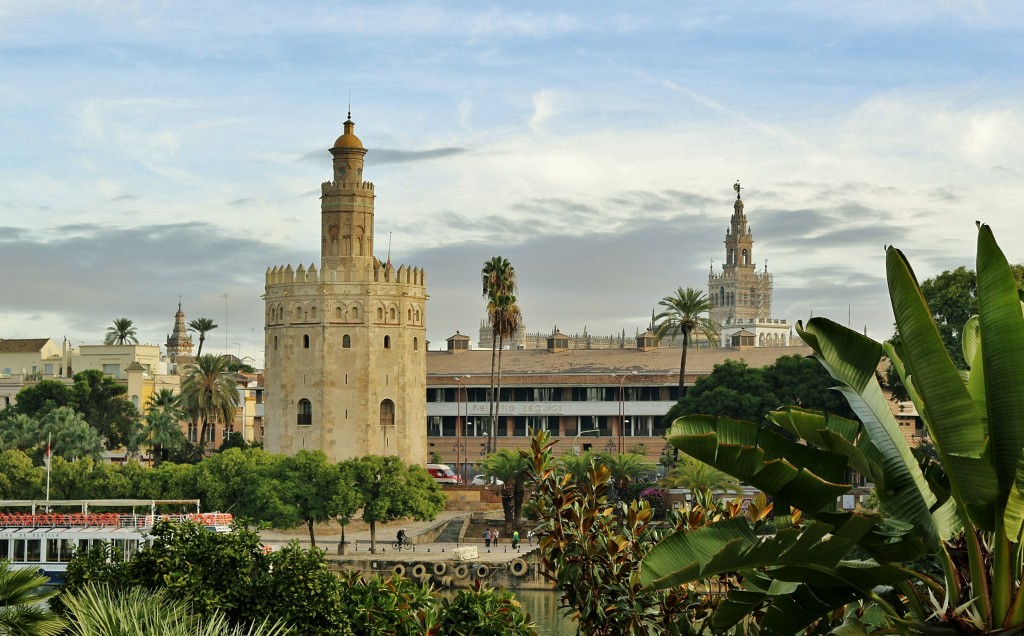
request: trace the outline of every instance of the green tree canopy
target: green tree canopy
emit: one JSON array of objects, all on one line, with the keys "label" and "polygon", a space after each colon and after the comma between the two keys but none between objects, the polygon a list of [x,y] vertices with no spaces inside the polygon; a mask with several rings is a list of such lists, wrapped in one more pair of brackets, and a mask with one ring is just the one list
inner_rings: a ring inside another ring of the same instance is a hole
[{"label": "green tree canopy", "polygon": [[108,449],[114,449],[128,445],[130,441],[137,438],[141,428],[139,411],[126,397],[127,389],[98,369],[89,369],[75,374],[71,390],[74,397],[74,406],[104,439]]},{"label": "green tree canopy", "polygon": [[200,317],[189,322],[189,330],[199,334],[199,344],[196,355],[197,358],[202,355],[202,350],[206,337],[207,333],[218,327],[211,318]]},{"label": "green tree canopy", "polygon": [[187,369],[181,385],[181,398],[184,410],[195,425],[201,422],[199,446],[204,448],[208,430],[218,422],[226,423],[233,421],[240,398],[234,374],[227,369],[230,359],[226,356],[215,356],[210,354],[196,357],[195,364]]},{"label": "green tree canopy", "polygon": [[529,480],[530,463],[515,449],[500,449],[499,451],[486,457],[481,463],[484,475],[489,479],[494,478],[504,482],[501,487],[503,509],[506,527],[520,528],[521,524],[521,516],[526,484]]},{"label": "green tree canopy", "polygon": [[371,550],[375,552],[376,525],[408,517],[418,520],[431,520],[443,509],[446,497],[424,468],[415,465],[405,466],[397,456],[380,456],[368,455],[346,461],[362,510],[362,520],[369,524],[371,535]]},{"label": "green tree canopy", "polygon": [[295,522],[290,525],[306,524],[311,543],[315,547],[314,525],[341,516],[351,517],[359,507],[360,502],[354,484],[345,481],[351,478],[348,467],[344,464],[331,464],[323,451],[302,450],[292,456],[286,456],[276,463],[273,476],[280,485],[281,498]]},{"label": "green tree canopy", "polygon": [[71,387],[64,383],[56,380],[43,380],[33,385],[26,386],[19,391],[11,408],[12,414],[24,414],[34,418],[40,418],[53,409],[63,406],[77,406]]},{"label": "green tree canopy", "polygon": [[665,309],[655,317],[655,335],[659,341],[666,336],[682,335],[683,343],[680,356],[679,395],[686,395],[685,374],[687,353],[694,332],[704,335],[710,346],[717,346],[719,333],[717,324],[702,314],[709,312],[714,307],[703,291],[679,287],[674,295],[663,298],[659,303]]}]

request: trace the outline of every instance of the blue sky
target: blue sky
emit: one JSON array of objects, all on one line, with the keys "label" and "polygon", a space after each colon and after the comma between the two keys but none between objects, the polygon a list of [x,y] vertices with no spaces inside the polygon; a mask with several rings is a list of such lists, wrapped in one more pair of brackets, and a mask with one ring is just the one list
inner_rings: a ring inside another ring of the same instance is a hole
[{"label": "blue sky", "polygon": [[550,3],[13,2],[0,3],[0,337],[67,337],[75,344],[98,342],[116,316],[135,319],[142,342],[162,343],[171,328],[179,294],[188,317],[210,316],[223,326],[207,346],[262,359],[263,272],[273,265],[319,262],[319,184],[330,177],[329,147],[340,133],[350,100],[357,133],[370,150],[364,175],[376,183],[376,249],[385,258],[390,233],[392,261],[427,268],[429,341],[436,347],[457,330],[475,337],[483,312],[478,273],[484,261],[500,253],[518,268],[523,316],[529,331],[605,334],[643,330],[657,301],[679,286],[705,288],[709,266],[720,271],[736,179],[741,180],[758,264],[775,274],[774,315],[794,321],[823,314],[884,339],[893,324],[884,282],[883,245],[894,244],[906,251],[920,279],[974,260],[975,219],[990,223],[1011,262],[1020,262],[1023,137],[1024,10],[1015,2],[705,3],[572,2]]}]

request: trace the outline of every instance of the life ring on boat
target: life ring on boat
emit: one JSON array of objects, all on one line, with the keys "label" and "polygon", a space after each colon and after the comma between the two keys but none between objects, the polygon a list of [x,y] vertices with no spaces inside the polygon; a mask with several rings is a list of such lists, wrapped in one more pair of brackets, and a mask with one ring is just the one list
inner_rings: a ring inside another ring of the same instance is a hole
[{"label": "life ring on boat", "polygon": [[396,564],[392,569],[393,574],[399,576],[405,576],[405,566],[401,564]]},{"label": "life ring on boat", "polygon": [[460,564],[454,567],[454,574],[455,578],[460,579],[465,579],[469,574],[469,567],[465,564]]},{"label": "life ring on boat", "polygon": [[447,568],[447,564],[442,561],[433,563],[432,570],[435,576],[442,576],[446,574]]},{"label": "life ring on boat", "polygon": [[412,569],[412,576],[415,578],[420,579],[424,578],[427,574],[427,568],[425,564],[421,563],[417,563]]},{"label": "life ring on boat", "polygon": [[490,568],[484,564],[480,564],[475,568],[474,573],[475,577],[481,579],[486,578],[490,573]]},{"label": "life ring on boat", "polygon": [[522,558],[517,558],[510,563],[509,568],[510,572],[515,576],[521,577],[526,575],[529,569],[528,565]]},{"label": "life ring on boat", "polygon": [[440,584],[443,588],[448,589],[452,587],[453,581],[453,577],[449,576],[444,576],[440,578]]}]

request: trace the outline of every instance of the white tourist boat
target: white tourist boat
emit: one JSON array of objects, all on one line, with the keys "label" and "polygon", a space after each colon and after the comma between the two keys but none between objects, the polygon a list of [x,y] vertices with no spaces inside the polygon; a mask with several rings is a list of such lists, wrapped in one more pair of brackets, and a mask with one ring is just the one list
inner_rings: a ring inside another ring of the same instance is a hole
[{"label": "white tourist boat", "polygon": [[54,585],[63,582],[68,563],[75,552],[86,551],[96,544],[107,543],[127,561],[145,544],[153,524],[160,520],[196,522],[215,532],[229,532],[233,516],[226,513],[201,513],[199,500],[92,499],[88,500],[0,500],[0,551],[0,559],[9,560],[14,568],[32,568],[49,577]]}]

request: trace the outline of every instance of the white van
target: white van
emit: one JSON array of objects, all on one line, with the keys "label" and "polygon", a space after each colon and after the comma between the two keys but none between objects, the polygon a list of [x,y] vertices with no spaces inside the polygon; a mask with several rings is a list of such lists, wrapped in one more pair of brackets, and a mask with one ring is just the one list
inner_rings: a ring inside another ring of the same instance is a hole
[{"label": "white van", "polygon": [[437,484],[460,484],[463,480],[446,464],[432,464],[426,464],[426,468]]}]

